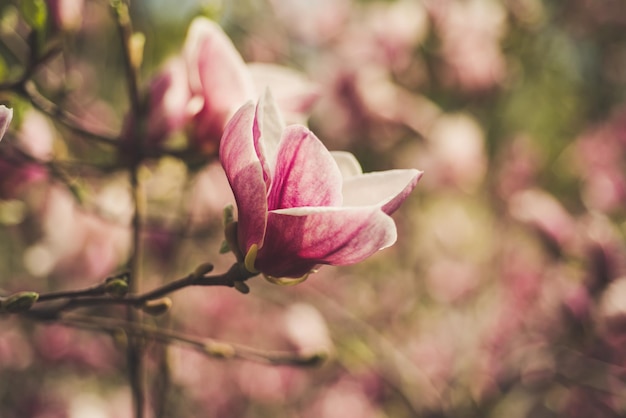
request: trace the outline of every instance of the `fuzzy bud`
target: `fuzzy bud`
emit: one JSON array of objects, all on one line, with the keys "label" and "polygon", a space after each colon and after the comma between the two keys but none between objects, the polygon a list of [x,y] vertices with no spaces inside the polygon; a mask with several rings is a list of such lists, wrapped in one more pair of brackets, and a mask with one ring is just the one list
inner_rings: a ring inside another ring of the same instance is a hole
[{"label": "fuzzy bud", "polygon": [[148,301],[142,305],[141,309],[146,313],[153,316],[157,316],[162,315],[169,311],[172,305],[171,299],[167,297]]},{"label": "fuzzy bud", "polygon": [[112,278],[106,280],[105,287],[105,292],[110,295],[116,297],[121,297],[125,296],[128,292],[129,288],[127,281],[121,278]]},{"label": "fuzzy bud", "polygon": [[200,278],[214,270],[214,265],[208,262],[200,265],[196,268],[193,274],[194,276],[195,277]]},{"label": "fuzzy bud", "polygon": [[39,298],[39,294],[35,292],[25,291],[16,293],[8,297],[2,301],[0,306],[3,311],[10,313],[17,313],[24,312],[30,309]]},{"label": "fuzzy bud", "polygon": [[232,345],[225,343],[212,341],[206,344],[204,348],[206,353],[212,356],[226,359],[234,357],[236,353],[234,348]]}]

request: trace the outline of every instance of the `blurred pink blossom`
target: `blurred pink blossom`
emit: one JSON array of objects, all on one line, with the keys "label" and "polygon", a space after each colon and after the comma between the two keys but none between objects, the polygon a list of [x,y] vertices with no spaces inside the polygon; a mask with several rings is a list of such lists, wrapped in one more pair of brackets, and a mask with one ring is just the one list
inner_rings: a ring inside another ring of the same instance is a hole
[{"label": "blurred pink blossom", "polygon": [[31,346],[28,340],[21,330],[13,323],[7,319],[0,323],[3,330],[0,334],[0,370],[21,370],[26,368],[32,364],[34,358],[34,354]]},{"label": "blurred pink blossom", "polygon": [[[18,140],[3,147],[3,152],[0,156],[0,199],[12,199],[23,197],[29,186],[45,180],[49,177],[46,167],[37,161],[46,162],[52,157],[52,152],[54,132],[50,122],[40,113],[31,109],[24,114],[20,129],[16,136]],[[13,111],[2,106],[0,110],[0,135],[5,132]],[[5,121],[3,127],[2,117]],[[19,147],[19,151],[14,146]]]},{"label": "blurred pink blossom", "polygon": [[538,189],[532,189],[519,192],[513,195],[509,201],[509,210],[513,218],[530,226],[551,242],[560,248],[571,246],[576,235],[576,224],[573,218],[565,209],[558,200],[546,192]]},{"label": "blurred pink blossom", "polygon": [[[24,256],[27,269],[34,275],[41,277],[52,274],[63,281],[77,285],[92,284],[94,280],[106,277],[124,261],[130,247],[130,230],[129,225],[131,210],[129,196],[112,192],[106,199],[102,199],[92,213],[76,205],[74,198],[66,189],[60,186],[53,186],[48,189],[44,198],[36,210],[42,234],[40,239],[27,248]],[[115,218],[113,220],[107,219],[107,215]]]},{"label": "blurred pink blossom", "polygon": [[240,365],[237,371],[237,382],[239,387],[243,394],[252,399],[266,403],[284,404],[288,399],[292,399],[304,389],[304,373],[300,370],[293,368],[272,366],[250,362],[247,362]]},{"label": "blurred pink blossom", "polygon": [[234,197],[226,176],[218,161],[206,165],[194,178],[192,186],[193,191],[190,195],[189,207],[190,209],[190,221],[196,225],[206,225],[216,219],[220,219],[222,211],[225,207],[233,202]]},{"label": "blurred pink blossom", "polygon": [[112,339],[105,335],[93,335],[80,330],[73,329],[56,324],[52,324],[38,329],[34,338],[34,345],[41,360],[57,366],[62,362],[78,368],[85,368],[91,371],[104,372],[113,372],[120,359]]},{"label": "blurred pink blossom", "polygon": [[450,186],[458,188],[466,192],[470,192],[476,189],[485,176],[487,169],[487,159],[484,148],[484,133],[482,128],[474,118],[467,114],[462,113],[458,114],[443,114],[436,118],[426,135],[429,148],[428,153],[424,153],[419,159],[426,171],[433,174],[428,178],[428,184],[432,187]]},{"label": "blurred pink blossom", "polygon": [[288,307],[284,313],[284,319],[287,336],[290,342],[297,347],[298,352],[306,354],[329,353],[333,350],[333,345],[325,319],[317,309],[311,305],[303,303],[297,303]]},{"label": "blurred pink blossom", "polygon": [[345,377],[337,382],[327,387],[319,393],[310,406],[306,408],[305,418],[342,418],[346,416],[347,410],[351,416],[365,418],[372,418],[380,416],[381,413],[372,400],[367,397],[358,383],[349,378]]},{"label": "blurred pink blossom", "polygon": [[146,135],[148,143],[159,144],[173,133],[183,129],[193,115],[197,113],[202,103],[201,99],[192,100],[192,94],[189,88],[186,63],[180,58],[176,57],[166,62],[159,73],[152,79],[149,88],[149,111],[146,123]]},{"label": "blurred pink blossom", "polygon": [[422,3],[411,0],[400,0],[388,3],[378,2],[372,2],[366,10],[365,23],[366,30],[374,39],[374,49],[385,55],[391,69],[396,70],[406,69],[414,57],[412,50],[423,41],[428,34],[429,24],[427,13]]},{"label": "blurred pink blossom", "polygon": [[[227,121],[242,104],[253,99],[269,85],[277,93],[277,101],[290,121],[302,121],[317,97],[316,87],[297,71],[271,64],[260,64],[246,65],[232,42],[218,24],[208,19],[200,17],[193,20],[189,28],[181,56],[170,59],[150,83],[145,131],[148,146],[160,146],[164,140],[174,133],[185,130],[190,139],[190,147],[205,154],[215,153]],[[135,121],[126,118],[125,138],[136,128]]]},{"label": "blurred pink blossom", "polygon": [[611,346],[620,351],[626,349],[626,278],[622,277],[613,281],[605,290],[602,294],[597,315],[598,326],[599,326],[605,339]]},{"label": "blurred pink blossom", "polygon": [[302,0],[270,0],[277,16],[294,36],[304,42],[315,45],[325,42],[331,39],[339,33],[346,21],[351,10],[351,0],[320,0],[313,2]]},{"label": "blurred pink blossom", "polygon": [[48,179],[48,173],[45,167],[39,164],[24,160],[16,155],[11,156],[0,156],[0,199],[14,199],[22,197],[24,193],[28,190],[28,186],[33,185]]},{"label": "blurred pink blossom", "polygon": [[384,172],[364,174],[354,156],[348,153],[332,155],[312,132],[300,125],[284,126],[271,95],[267,94],[261,98],[256,107],[251,102],[244,105],[230,121],[221,142],[220,158],[234,193],[238,209],[238,228],[240,249],[246,256],[246,267],[251,271],[260,271],[269,278],[294,278],[305,277],[319,264],[343,265],[357,263],[381,249],[394,244],[397,235],[395,225],[389,214],[396,210],[416,185],[422,173],[417,170],[393,170]]},{"label": "blurred pink blossom", "polygon": [[17,136],[19,145],[23,151],[32,157],[40,161],[49,161],[53,153],[53,145],[55,136],[55,132],[49,119],[39,112],[30,108],[24,115],[20,130]]},{"label": "blurred pink blossom", "polygon": [[626,178],[623,172],[623,165],[626,158],[626,113],[625,109],[619,109],[605,122],[590,129],[577,139],[575,160],[578,164],[579,171],[583,178],[583,186],[582,195],[584,203],[591,209],[610,213],[621,209],[626,201]]},{"label": "blurred pink blossom", "polygon": [[532,188],[535,184],[537,175],[541,167],[541,155],[538,150],[534,148],[529,137],[522,135],[513,137],[507,144],[499,159],[497,181],[497,190],[503,200],[507,200],[515,193],[523,190]]},{"label": "blurred pink blossom", "polygon": [[491,0],[443,0],[435,2],[428,2],[429,9],[442,42],[441,53],[445,63],[444,70],[445,82],[452,85],[457,85],[466,91],[473,92],[491,89],[504,79],[506,71],[506,63],[499,44],[506,31],[506,14],[501,3]]},{"label": "blurred pink blossom", "polygon": [[47,0],[48,8],[50,15],[55,26],[59,29],[67,31],[74,31],[79,30],[83,22],[84,4],[84,0]]}]

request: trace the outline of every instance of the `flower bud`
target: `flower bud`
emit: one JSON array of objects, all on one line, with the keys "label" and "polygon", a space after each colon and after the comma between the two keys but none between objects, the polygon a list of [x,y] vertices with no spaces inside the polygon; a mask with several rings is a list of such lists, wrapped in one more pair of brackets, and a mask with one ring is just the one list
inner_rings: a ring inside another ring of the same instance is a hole
[{"label": "flower bud", "polygon": [[208,262],[200,265],[196,268],[193,274],[196,278],[202,277],[207,274],[213,271],[214,265]]},{"label": "flower bud", "polygon": [[225,254],[232,251],[229,244],[227,240],[223,240],[220,246],[219,253],[221,254]]},{"label": "flower bud", "polygon": [[140,32],[135,32],[137,33],[133,33],[130,39],[130,55],[131,63],[134,68],[140,68],[143,60],[143,56],[145,43],[146,39],[144,34]]},{"label": "flower bud", "polygon": [[141,309],[146,313],[153,316],[158,316],[164,314],[169,311],[172,305],[171,299],[167,297],[148,301],[142,305]]},{"label": "flower bud", "polygon": [[230,249],[234,254],[236,258],[239,262],[244,262],[244,257],[238,245],[237,230],[238,226],[238,222],[232,222],[224,226],[226,227],[224,229],[226,243]]},{"label": "flower bud", "polygon": [[10,313],[17,313],[24,312],[30,309],[39,298],[39,294],[35,292],[25,291],[23,292],[19,292],[9,296],[1,302],[0,306],[3,311]]},{"label": "flower bud", "polygon": [[235,222],[234,213],[234,207],[232,204],[228,204],[223,210],[223,223],[224,227],[226,227],[234,222]]},{"label": "flower bud", "polygon": [[119,278],[111,278],[106,280],[105,287],[105,292],[110,295],[116,297],[121,297],[125,296],[128,292],[129,288],[128,283],[125,279]]},{"label": "flower bud", "polygon": [[235,348],[231,345],[226,343],[212,341],[205,344],[204,348],[205,352],[212,356],[226,359],[235,357]]}]

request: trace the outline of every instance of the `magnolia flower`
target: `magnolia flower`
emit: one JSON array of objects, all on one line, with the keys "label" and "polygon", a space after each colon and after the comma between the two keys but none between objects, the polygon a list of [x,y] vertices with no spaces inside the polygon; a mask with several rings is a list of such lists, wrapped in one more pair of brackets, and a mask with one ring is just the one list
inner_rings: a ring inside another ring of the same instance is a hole
[{"label": "magnolia flower", "polygon": [[285,126],[270,94],[266,93],[255,106],[250,102],[241,107],[226,126],[220,147],[220,159],[234,194],[238,209],[238,246],[245,258],[246,269],[251,272],[261,272],[271,281],[279,281],[283,278],[305,279],[319,264],[349,265],[360,261],[395,242],[397,237],[396,227],[390,216],[408,196],[423,173],[413,169],[363,174],[360,166],[353,155],[345,152],[330,153],[315,135],[304,126],[298,125]]},{"label": "magnolia flower", "polygon": [[[226,124],[233,115],[246,101],[255,99],[268,85],[277,92],[279,107],[293,121],[301,121],[318,96],[317,87],[298,72],[285,67],[271,64],[246,64],[233,43],[218,24],[204,17],[198,17],[191,22],[181,55],[169,59],[150,82],[147,107],[146,134],[146,144],[160,146],[171,134],[185,130],[189,136],[192,148],[206,154],[213,154],[216,150]],[[135,121],[129,118],[125,127],[126,135],[133,131]]]},{"label": "magnolia flower", "polygon": [[12,119],[13,114],[13,110],[3,105],[0,105],[0,140],[1,140],[5,133]]}]

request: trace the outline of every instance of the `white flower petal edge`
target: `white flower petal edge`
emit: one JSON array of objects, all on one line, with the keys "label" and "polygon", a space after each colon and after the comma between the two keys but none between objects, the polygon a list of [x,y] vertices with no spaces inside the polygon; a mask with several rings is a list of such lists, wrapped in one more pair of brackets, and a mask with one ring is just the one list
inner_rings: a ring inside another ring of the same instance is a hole
[{"label": "white flower petal edge", "polygon": [[7,107],[3,105],[0,105],[0,141],[4,135],[5,134],[12,119],[13,115],[13,109]]}]

